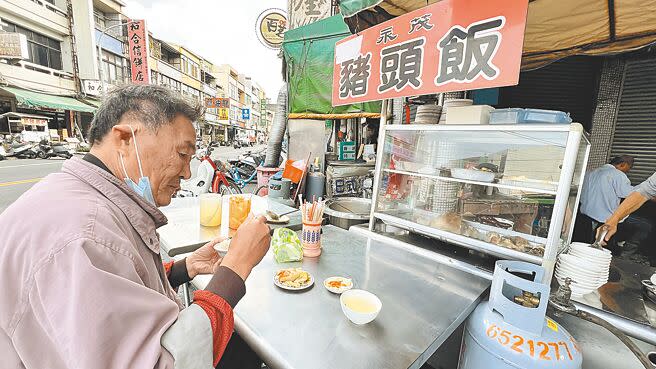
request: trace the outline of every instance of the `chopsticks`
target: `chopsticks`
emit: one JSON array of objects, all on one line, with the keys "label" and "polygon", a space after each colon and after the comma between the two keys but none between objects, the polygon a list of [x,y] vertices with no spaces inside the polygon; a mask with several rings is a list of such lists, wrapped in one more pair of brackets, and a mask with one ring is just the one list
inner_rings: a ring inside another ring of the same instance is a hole
[{"label": "chopsticks", "polygon": [[301,204],[302,220],[305,223],[317,223],[322,221],[325,205],[325,201],[320,197],[317,201],[313,201],[309,204],[307,201],[303,201],[302,194],[300,194],[299,199]]}]

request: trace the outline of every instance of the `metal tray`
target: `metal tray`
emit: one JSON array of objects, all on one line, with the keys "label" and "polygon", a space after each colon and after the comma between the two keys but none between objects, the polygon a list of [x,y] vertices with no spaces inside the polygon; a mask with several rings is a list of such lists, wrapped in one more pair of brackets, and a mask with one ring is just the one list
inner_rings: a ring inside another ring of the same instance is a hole
[{"label": "metal tray", "polygon": [[[381,220],[387,224],[404,229],[446,242],[454,244],[501,258],[508,258],[514,260],[520,260],[538,264],[542,263],[542,257],[506,248],[477,239],[439,229],[410,220],[412,215],[436,216],[436,214],[420,209],[398,209],[382,212],[378,212],[374,213],[374,217]],[[498,229],[491,227],[499,234]],[[518,234],[525,238],[524,234]]]}]

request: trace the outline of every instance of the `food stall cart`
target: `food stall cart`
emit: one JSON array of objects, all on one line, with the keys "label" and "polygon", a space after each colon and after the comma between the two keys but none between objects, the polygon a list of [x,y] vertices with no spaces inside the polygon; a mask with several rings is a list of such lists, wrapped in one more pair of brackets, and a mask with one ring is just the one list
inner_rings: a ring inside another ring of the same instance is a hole
[{"label": "food stall cart", "polygon": [[[290,263],[277,263],[271,250],[246,280],[247,293],[234,310],[235,329],[270,368],[421,368],[426,362],[435,367],[457,367],[462,324],[485,296],[497,258],[520,260],[545,266],[544,282],[550,283],[558,254],[564,251],[569,243],[590,145],[579,124],[491,125],[388,125],[389,99],[404,96],[517,84],[527,1],[512,0],[494,2],[445,0],[344,39],[336,44],[333,101],[334,105],[383,99],[370,221],[365,227],[355,226],[346,231],[332,226],[323,226],[321,256]],[[505,21],[492,24],[494,31],[503,34],[495,48],[502,61],[488,54],[497,74],[485,77],[480,74],[456,82],[439,80],[437,45],[452,28],[502,16]],[[583,369],[640,367],[635,357],[619,342],[601,328],[576,318],[564,316],[555,318],[580,342],[584,358]],[[323,287],[323,279],[332,276],[348,277],[355,287],[377,294],[383,306],[378,317],[368,325],[352,325],[340,311],[340,299]],[[424,57],[432,62],[419,72],[420,86],[388,84],[395,75],[387,68],[401,64],[380,62],[387,49],[400,58],[403,51],[392,46],[419,39],[426,44]],[[656,337],[652,328],[613,315],[579,302],[577,307],[597,314],[638,338],[650,343],[639,343],[643,351],[653,350]],[[281,268],[302,267],[314,280],[301,291],[288,291],[274,284]],[[535,194],[553,201],[552,210],[545,215],[549,225],[546,237],[538,233]],[[161,237],[164,251],[175,247],[174,232],[164,232]],[[484,167],[511,167],[505,164],[514,164],[513,179],[507,178],[504,170],[488,171]],[[211,276],[197,276],[191,283],[197,288],[205,288]],[[427,23],[426,14],[452,14]],[[523,155],[508,156],[510,150]]]}]

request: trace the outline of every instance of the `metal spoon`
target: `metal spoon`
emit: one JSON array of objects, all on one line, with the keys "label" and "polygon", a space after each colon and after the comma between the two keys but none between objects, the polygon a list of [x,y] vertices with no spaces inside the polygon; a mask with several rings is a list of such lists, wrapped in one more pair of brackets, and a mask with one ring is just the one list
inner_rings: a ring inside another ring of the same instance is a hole
[{"label": "metal spoon", "polygon": [[601,250],[603,250],[603,246],[602,241],[603,243],[605,237],[608,232],[608,228],[606,226],[602,226],[598,236],[595,241],[595,242],[590,245],[590,247]]}]

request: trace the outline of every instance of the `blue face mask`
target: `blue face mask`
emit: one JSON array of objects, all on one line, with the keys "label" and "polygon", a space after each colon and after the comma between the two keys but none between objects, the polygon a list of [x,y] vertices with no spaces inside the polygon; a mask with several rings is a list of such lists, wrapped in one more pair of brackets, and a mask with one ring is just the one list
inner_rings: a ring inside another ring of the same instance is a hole
[{"label": "blue face mask", "polygon": [[134,131],[132,127],[130,126],[132,133],[140,176],[138,184],[136,183],[128,176],[123,160],[122,154],[119,151],[119,156],[121,165],[125,176],[124,180],[128,187],[129,187],[147,201],[156,206],[155,200],[153,196],[152,190],[149,178],[143,175],[142,167],[140,159],[139,152]]}]

